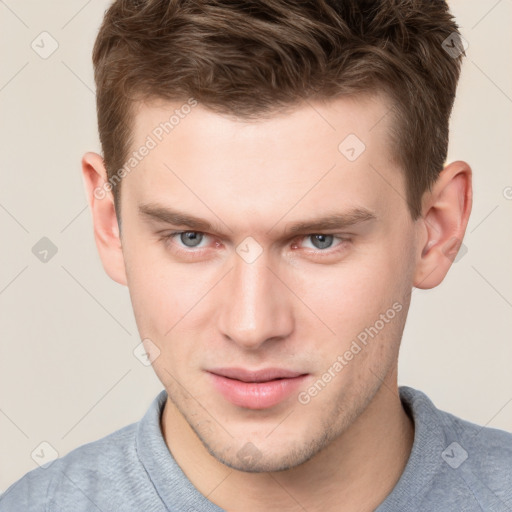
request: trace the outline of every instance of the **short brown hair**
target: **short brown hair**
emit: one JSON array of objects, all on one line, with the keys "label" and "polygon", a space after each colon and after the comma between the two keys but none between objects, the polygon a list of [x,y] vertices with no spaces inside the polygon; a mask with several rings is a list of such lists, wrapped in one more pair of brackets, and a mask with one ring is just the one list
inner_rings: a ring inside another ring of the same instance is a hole
[{"label": "short brown hair", "polygon": [[[218,113],[248,119],[263,117],[295,105],[304,100],[328,100],[346,94],[386,92],[392,104],[391,156],[406,173],[407,205],[414,221],[420,216],[422,195],[434,183],[443,167],[447,155],[449,123],[464,51],[449,52],[447,47],[458,49],[461,41],[457,26],[444,0],[300,0],[115,0],[106,12],[94,46],[93,57],[97,95],[98,129],[109,180],[124,165],[130,150],[135,101],[152,99],[183,100],[192,97],[205,107]],[[112,188],[119,222],[120,186]]]}]

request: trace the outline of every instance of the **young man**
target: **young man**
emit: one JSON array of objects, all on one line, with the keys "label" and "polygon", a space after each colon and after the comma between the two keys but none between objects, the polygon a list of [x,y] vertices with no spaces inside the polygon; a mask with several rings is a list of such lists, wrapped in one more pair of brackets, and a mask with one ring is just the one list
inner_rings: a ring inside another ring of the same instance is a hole
[{"label": "young man", "polygon": [[83,174],[94,223],[95,240],[106,272],[115,282],[128,286],[143,346],[164,388],[141,421],[81,447],[20,479],[0,497],[0,510],[99,511],[421,511],[512,511],[512,433],[478,426],[437,409],[423,392],[397,385],[397,358],[413,287],[429,289],[443,282],[464,236],[472,204],[471,168],[461,160],[446,165],[448,125],[460,69],[462,50],[457,27],[444,2],[428,0],[356,2],[270,0],[239,2],[216,0],[116,0],[106,14],[93,51],[102,156],[91,152],[83,156]]}]

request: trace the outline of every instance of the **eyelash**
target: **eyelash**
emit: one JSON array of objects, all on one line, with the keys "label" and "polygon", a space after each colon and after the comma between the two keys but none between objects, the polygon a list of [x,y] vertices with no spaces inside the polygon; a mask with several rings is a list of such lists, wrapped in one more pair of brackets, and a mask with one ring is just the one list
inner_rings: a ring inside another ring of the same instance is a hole
[{"label": "eyelash", "polygon": [[[324,233],[313,233],[294,238],[294,240],[307,238],[316,235],[332,236],[341,242],[333,249],[320,250],[306,249],[315,256],[321,257],[326,256],[331,256],[345,249],[346,244],[350,242],[350,238],[338,234]],[[175,231],[162,236],[159,240],[163,240],[164,244],[169,247],[172,245],[172,240],[182,234],[187,233],[193,233],[211,236],[206,233],[192,230],[185,230],[183,231]],[[198,250],[192,249],[189,250],[174,246],[173,250],[179,254],[183,254],[188,256],[195,255],[200,256],[207,248],[196,249]]]}]

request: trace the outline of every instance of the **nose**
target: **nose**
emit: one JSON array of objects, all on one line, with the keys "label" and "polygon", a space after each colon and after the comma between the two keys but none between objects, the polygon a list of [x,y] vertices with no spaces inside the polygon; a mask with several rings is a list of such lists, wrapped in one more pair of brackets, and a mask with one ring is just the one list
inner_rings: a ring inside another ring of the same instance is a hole
[{"label": "nose", "polygon": [[221,332],[234,343],[247,350],[258,350],[266,341],[286,338],[293,331],[294,325],[293,316],[290,298],[290,292],[277,276],[277,272],[269,266],[269,259],[264,251],[255,262],[249,263],[236,255],[233,269],[226,277],[225,287],[222,291],[223,297],[219,319],[219,327]]}]

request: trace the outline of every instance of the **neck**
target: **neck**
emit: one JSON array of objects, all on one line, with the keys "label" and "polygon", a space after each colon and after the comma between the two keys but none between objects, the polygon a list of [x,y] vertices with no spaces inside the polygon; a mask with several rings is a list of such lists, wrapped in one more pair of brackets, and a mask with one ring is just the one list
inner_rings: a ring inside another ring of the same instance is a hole
[{"label": "neck", "polygon": [[209,453],[185,420],[169,399],[166,402],[161,422],[162,431],[167,444],[176,461],[187,477],[198,490],[211,501],[227,511],[241,510],[252,512],[264,510],[289,512],[302,510],[327,512],[340,510],[341,503],[345,512],[362,512],[375,510],[384,500],[399,480],[409,457],[414,438],[414,424],[403,409],[399,397],[395,374],[384,382],[366,409],[343,434],[310,460],[290,470],[271,473],[248,473],[235,470],[222,464]]}]

